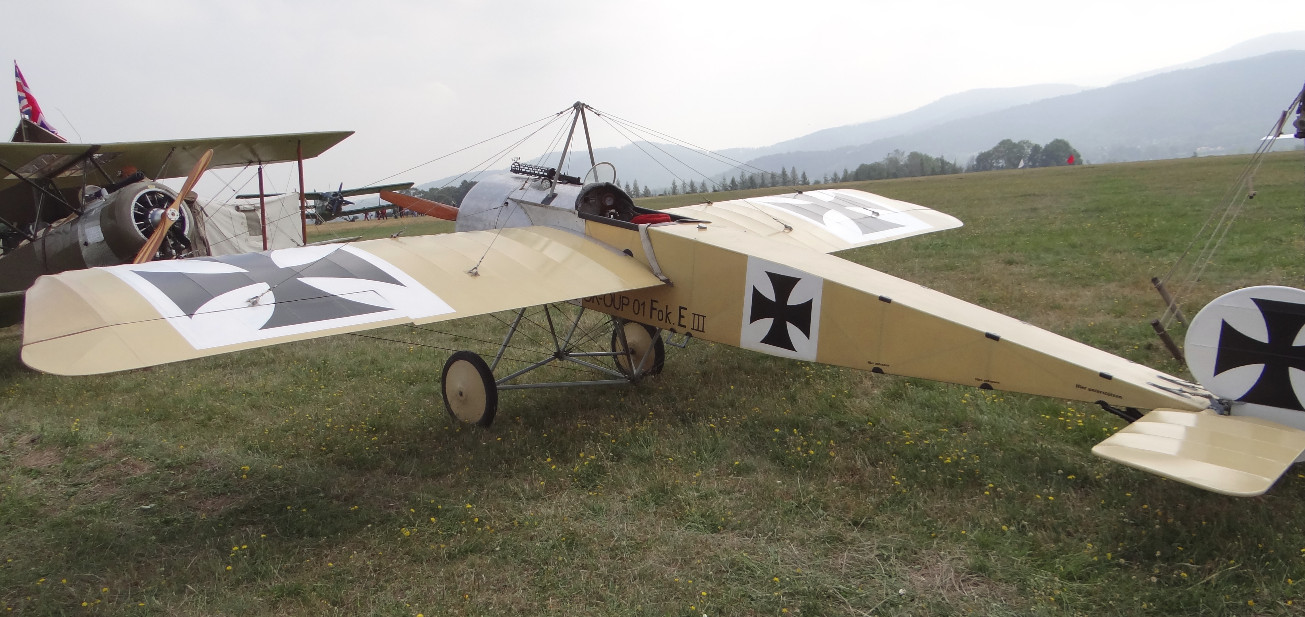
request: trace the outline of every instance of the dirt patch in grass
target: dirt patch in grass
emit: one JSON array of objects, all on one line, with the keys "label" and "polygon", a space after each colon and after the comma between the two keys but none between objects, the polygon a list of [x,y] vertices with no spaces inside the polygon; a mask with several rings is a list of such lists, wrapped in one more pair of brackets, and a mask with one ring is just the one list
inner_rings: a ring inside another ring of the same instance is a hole
[{"label": "dirt patch in grass", "polygon": [[50,468],[62,462],[63,458],[60,454],[52,449],[47,448],[45,449],[35,449],[24,452],[15,459],[16,466],[33,469],[42,470]]},{"label": "dirt patch in grass", "polygon": [[227,510],[241,501],[241,498],[231,495],[221,495],[202,499],[195,503],[191,509],[197,514],[208,517],[214,517]]},{"label": "dirt patch in grass", "polygon": [[1013,607],[1023,604],[1017,589],[1010,585],[967,571],[960,563],[960,559],[953,555],[927,551],[918,558],[920,565],[910,568],[907,578],[910,593],[959,609],[998,605]]}]

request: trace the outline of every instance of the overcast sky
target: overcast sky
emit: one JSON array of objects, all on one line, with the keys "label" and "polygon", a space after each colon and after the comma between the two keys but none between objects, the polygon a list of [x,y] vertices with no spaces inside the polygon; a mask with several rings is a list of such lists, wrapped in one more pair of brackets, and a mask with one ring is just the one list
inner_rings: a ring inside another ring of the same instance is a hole
[{"label": "overcast sky", "polygon": [[[543,3],[397,0],[343,1],[0,0],[0,58],[18,63],[52,124],[73,141],[106,142],[352,129],[358,133],[305,167],[310,189],[371,183],[584,100],[596,108],[711,149],[768,145],[820,129],[892,116],[967,89],[1054,83],[1100,86],[1133,74],[1190,61],[1265,34],[1300,29],[1301,0],[1063,1],[893,1],[716,2],[711,0],[642,2],[559,0]],[[455,157],[392,178],[423,182],[462,171],[468,159]],[[19,118],[13,91],[0,105],[0,117]],[[608,131],[596,145],[625,145]]]}]

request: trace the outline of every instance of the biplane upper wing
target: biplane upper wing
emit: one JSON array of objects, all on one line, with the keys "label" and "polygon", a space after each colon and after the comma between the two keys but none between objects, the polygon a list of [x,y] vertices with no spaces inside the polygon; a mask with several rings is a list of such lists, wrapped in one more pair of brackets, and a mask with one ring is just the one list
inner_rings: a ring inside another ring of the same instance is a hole
[{"label": "biplane upper wing", "polygon": [[526,227],[500,230],[378,240],[339,245],[301,247],[269,252],[89,269],[42,277],[28,292],[22,359],[28,366],[46,372],[68,375],[103,373],[189,359],[248,348],[405,323],[425,323],[662,284],[642,263],[580,234],[552,228]]},{"label": "biplane upper wing", "polygon": [[92,144],[54,143],[0,143],[0,192],[23,181],[19,176],[34,180],[54,180],[58,187],[81,184],[81,174],[88,173],[90,184],[108,184],[139,170],[151,178],[160,179],[186,175],[206,150],[214,150],[211,168],[217,168],[294,161],[301,155],[305,159],[316,157],[352,134],[352,131],[340,131],[251,136]]},{"label": "biplane upper wing", "polygon": [[669,209],[667,212],[744,230],[784,244],[801,246],[824,253],[829,253],[962,226],[959,219],[932,209],[858,190],[844,189],[825,189],[788,194],[748,198]]}]

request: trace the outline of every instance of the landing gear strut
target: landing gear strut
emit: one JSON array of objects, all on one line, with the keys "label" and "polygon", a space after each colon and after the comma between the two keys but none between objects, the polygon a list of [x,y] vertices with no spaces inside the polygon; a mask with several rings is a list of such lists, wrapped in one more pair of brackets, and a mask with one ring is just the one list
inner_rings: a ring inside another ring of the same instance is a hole
[{"label": "landing gear strut", "polygon": [[[527,309],[519,309],[492,362],[488,363],[479,355],[470,351],[457,351],[446,361],[442,375],[442,392],[446,409],[450,415],[461,421],[488,427],[496,414],[499,390],[554,387],[634,384],[644,377],[660,374],[665,364],[665,346],[660,329],[614,317],[610,319],[612,330],[609,351],[580,351],[578,346],[590,337],[576,336],[586,309],[576,306],[574,317],[555,324],[554,315],[565,317],[567,303],[559,305],[545,305],[542,310],[546,323],[541,325],[551,340],[547,356],[503,377],[495,379],[494,373],[521,327]],[[553,363],[578,365],[605,378],[582,381],[555,381],[520,383],[518,378]],[[612,357],[613,367],[595,363],[592,358]]]}]

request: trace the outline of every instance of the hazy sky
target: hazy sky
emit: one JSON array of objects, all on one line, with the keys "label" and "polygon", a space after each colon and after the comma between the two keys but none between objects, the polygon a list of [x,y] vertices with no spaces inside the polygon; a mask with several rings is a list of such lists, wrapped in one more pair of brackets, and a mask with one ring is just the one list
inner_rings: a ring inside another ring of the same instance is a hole
[{"label": "hazy sky", "polygon": [[[680,1],[640,2],[560,0],[545,3],[391,0],[361,2],[264,0],[0,1],[0,58],[18,62],[51,122],[72,141],[103,142],[351,129],[358,133],[306,167],[309,188],[370,183],[567,107],[577,101],[705,147],[763,146],[818,130],[895,115],[966,89],[1050,83],[1100,86],[1132,74],[1193,60],[1260,35],[1300,29],[1300,0],[1232,2],[1226,0],[960,1]],[[462,171],[469,159],[455,157],[394,178],[422,182]],[[0,116],[18,120],[13,90],[0,104]],[[597,136],[601,145],[625,145],[609,132]]]}]

